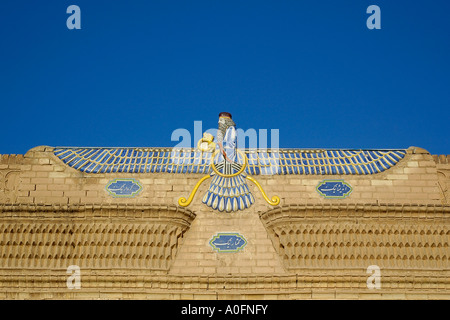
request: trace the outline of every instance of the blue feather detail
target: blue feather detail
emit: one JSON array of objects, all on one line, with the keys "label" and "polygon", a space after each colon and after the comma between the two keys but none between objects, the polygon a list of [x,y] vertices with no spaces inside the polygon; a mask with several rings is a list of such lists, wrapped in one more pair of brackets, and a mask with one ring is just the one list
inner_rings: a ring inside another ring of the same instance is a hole
[{"label": "blue feather detail", "polygon": [[[296,174],[333,175],[337,174],[350,175],[363,175],[380,173],[393,167],[406,156],[405,149],[391,150],[309,150],[289,149],[269,150],[271,149],[257,150],[243,150],[248,159],[248,164],[244,174],[257,175],[283,175]],[[177,174],[184,173],[198,173],[207,174],[212,172],[211,165],[211,153],[190,149],[160,148],[98,148],[56,147],[53,151],[56,156],[67,165],[81,172],[97,174],[102,173],[157,173],[161,172]],[[237,178],[225,182],[232,184],[239,184],[241,180]]]},{"label": "blue feather detail", "polygon": [[215,210],[230,212],[247,209],[255,202],[253,195],[251,194],[245,179],[241,176],[231,177],[232,178],[222,177],[215,175],[212,180],[210,185],[202,200],[203,203]]}]

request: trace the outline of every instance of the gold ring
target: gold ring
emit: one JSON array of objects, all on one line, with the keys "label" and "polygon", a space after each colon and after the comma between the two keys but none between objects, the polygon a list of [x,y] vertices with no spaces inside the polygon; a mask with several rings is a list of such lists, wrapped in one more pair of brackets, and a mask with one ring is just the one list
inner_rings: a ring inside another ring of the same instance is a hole
[{"label": "gold ring", "polygon": [[[203,138],[199,140],[197,146],[198,149],[203,152],[208,152],[214,150],[216,147],[215,143],[205,138]],[[207,143],[208,145],[206,149],[202,147],[203,142],[204,143]]]},{"label": "gold ring", "polygon": [[243,152],[238,149],[235,150],[243,157],[244,161],[244,163],[239,171],[233,174],[228,174],[230,175],[224,174],[219,172],[215,166],[214,161],[215,156],[220,152],[220,149],[217,149],[214,153],[211,159],[211,167],[215,173],[222,177],[234,177],[242,173],[245,169],[248,163],[248,160],[246,156]]}]

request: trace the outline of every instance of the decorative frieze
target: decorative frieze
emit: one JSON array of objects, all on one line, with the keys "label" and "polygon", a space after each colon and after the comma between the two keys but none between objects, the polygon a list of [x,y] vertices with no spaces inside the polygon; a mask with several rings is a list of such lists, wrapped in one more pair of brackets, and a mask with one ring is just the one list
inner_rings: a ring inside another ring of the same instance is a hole
[{"label": "decorative frieze", "polygon": [[0,201],[10,202],[14,202],[17,198],[17,192],[19,184],[19,178],[20,170],[4,169],[6,170],[0,170]]},{"label": "decorative frieze", "polygon": [[146,206],[118,206],[110,205],[88,206],[6,206],[0,206],[0,266],[6,268],[66,268],[70,265],[76,265],[82,268],[145,268],[151,270],[168,270],[177,252],[181,240],[196,215],[188,210],[174,207]]},{"label": "decorative frieze", "polygon": [[328,206],[315,205],[317,206],[292,206],[274,209],[260,215],[263,222],[267,229],[276,250],[282,259],[287,269],[292,270],[315,267],[345,268],[364,267],[371,265],[376,265],[382,268],[393,268],[412,269],[419,268],[430,269],[450,267],[449,243],[450,231],[449,207],[441,206],[404,206],[388,205],[366,206],[349,205],[345,206],[332,205]]}]

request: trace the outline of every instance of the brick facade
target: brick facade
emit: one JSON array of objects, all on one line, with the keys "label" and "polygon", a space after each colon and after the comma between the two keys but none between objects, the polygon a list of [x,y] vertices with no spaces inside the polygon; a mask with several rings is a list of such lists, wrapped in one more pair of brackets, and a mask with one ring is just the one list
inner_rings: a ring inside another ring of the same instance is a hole
[{"label": "brick facade", "polygon": [[[405,157],[389,170],[371,175],[260,175],[257,179],[268,195],[278,195],[282,200],[276,208],[267,204],[260,193],[254,192],[255,204],[244,211],[225,213],[213,210],[202,203],[201,196],[209,187],[202,184],[192,203],[186,208],[178,207],[178,199],[189,195],[203,174],[144,173],[85,173],[69,167],[53,154],[53,147],[42,146],[31,149],[24,155],[2,155],[0,161],[0,299],[68,299],[72,298],[93,299],[149,298],[156,299],[237,298],[306,299],[324,298],[341,299],[397,298],[406,299],[448,299],[450,295],[449,265],[450,156],[432,156],[425,149],[410,147]],[[234,232],[243,235],[247,241],[245,248],[236,252],[219,252],[210,246],[211,237],[221,232]],[[352,187],[351,195],[342,199],[326,199],[315,189],[323,179],[342,179]],[[112,197],[106,187],[113,179],[136,179],[143,188],[135,197]],[[68,265],[78,265],[81,271],[81,289],[67,289]],[[368,289],[366,281],[369,276],[367,267],[376,264],[381,270],[381,289]],[[250,190],[258,189],[249,181]]]}]

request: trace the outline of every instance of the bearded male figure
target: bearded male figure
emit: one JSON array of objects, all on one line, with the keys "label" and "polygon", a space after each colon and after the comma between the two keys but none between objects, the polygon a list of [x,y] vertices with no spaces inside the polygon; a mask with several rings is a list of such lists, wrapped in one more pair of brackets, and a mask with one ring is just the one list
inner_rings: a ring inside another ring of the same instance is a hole
[{"label": "bearded male figure", "polygon": [[[212,159],[215,173],[210,186],[203,199],[203,203],[216,210],[229,212],[246,209],[254,203],[254,199],[245,180],[246,175],[241,171],[243,164],[238,163],[236,126],[230,113],[222,111],[219,115],[219,126],[217,136],[217,144],[219,149],[215,154],[216,156]],[[245,161],[245,159],[240,160]]]}]

